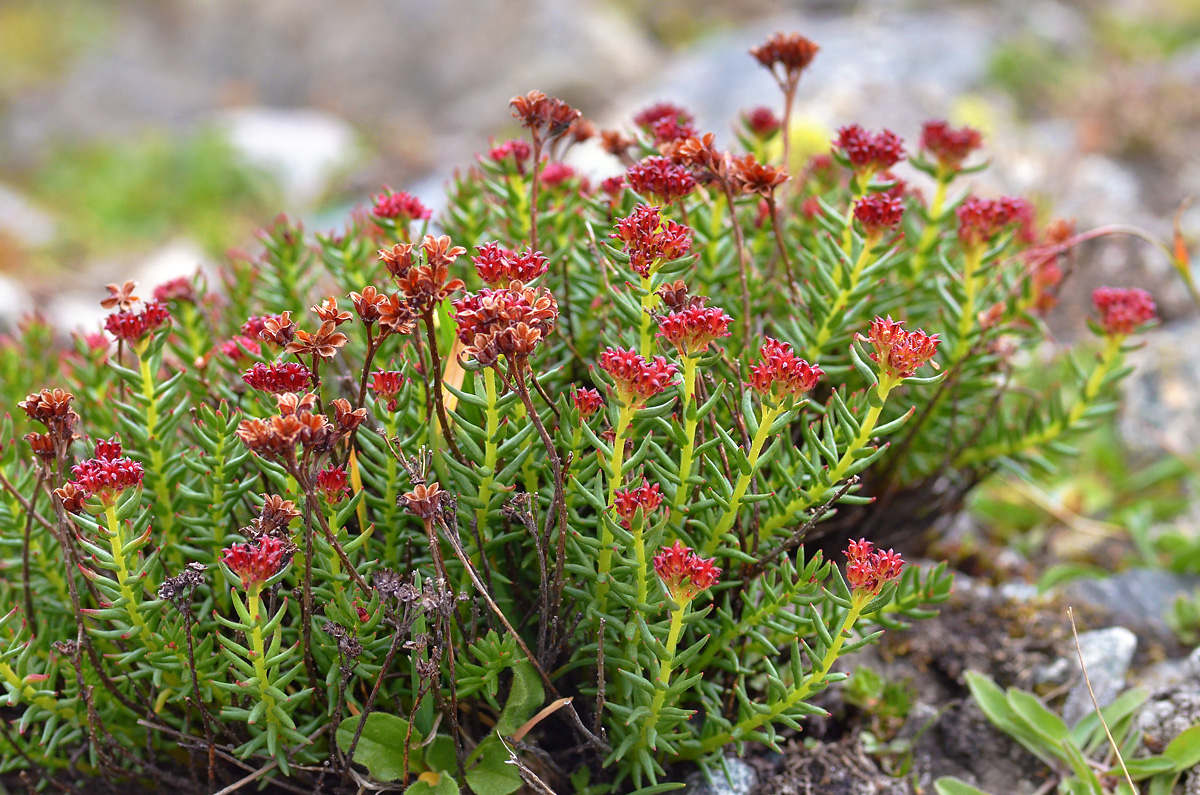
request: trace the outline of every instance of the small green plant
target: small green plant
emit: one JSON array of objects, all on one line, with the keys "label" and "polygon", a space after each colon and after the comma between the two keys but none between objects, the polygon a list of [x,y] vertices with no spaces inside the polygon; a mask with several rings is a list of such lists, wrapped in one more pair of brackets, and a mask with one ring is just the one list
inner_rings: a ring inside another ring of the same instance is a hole
[{"label": "small green plant", "polygon": [[[966,673],[968,687],[975,701],[990,721],[1048,766],[1057,778],[1057,792],[1075,795],[1138,795],[1129,789],[1128,780],[1146,783],[1149,795],[1166,795],[1172,792],[1181,775],[1200,762],[1200,725],[1190,728],[1171,741],[1159,755],[1144,755],[1141,737],[1133,730],[1136,713],[1149,694],[1140,689],[1129,689],[1098,713],[1091,711],[1070,728],[1033,694],[1014,688],[1003,691],[989,678],[975,671]],[[952,776],[934,782],[939,795],[987,795]],[[1112,734],[1112,744],[1104,727]]]}]

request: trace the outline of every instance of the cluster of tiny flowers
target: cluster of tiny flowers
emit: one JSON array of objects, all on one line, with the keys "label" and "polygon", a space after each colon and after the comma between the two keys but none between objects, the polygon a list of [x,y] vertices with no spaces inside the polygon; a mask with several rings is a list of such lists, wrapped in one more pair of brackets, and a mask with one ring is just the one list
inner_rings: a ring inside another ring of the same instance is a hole
[{"label": "cluster of tiny flowers", "polygon": [[691,171],[687,168],[661,156],[649,156],[629,167],[626,173],[626,180],[630,188],[638,193],[663,203],[670,203],[687,196],[695,190],[697,183]]},{"label": "cluster of tiny flowers", "polygon": [[814,59],[820,48],[816,43],[797,33],[777,32],[763,44],[750,49],[750,54],[763,66],[773,72],[776,66],[780,66],[786,75],[799,75]]},{"label": "cluster of tiny flowers", "polygon": [[903,217],[904,207],[903,201],[886,193],[874,193],[860,199],[854,204],[853,216],[863,227],[868,238],[872,239],[880,237],[886,232],[897,227]]},{"label": "cluster of tiny flowers", "polygon": [[191,280],[186,277],[178,277],[157,286],[153,292],[155,301],[162,303],[173,301],[184,303],[195,303],[197,298]]},{"label": "cluster of tiny flowers", "polygon": [[759,106],[743,114],[742,120],[744,125],[753,135],[761,140],[766,140],[779,131],[781,124],[779,119],[771,108],[763,106]]},{"label": "cluster of tiny flowers", "polygon": [[[539,179],[542,185],[553,188],[564,185],[570,180],[578,176],[574,168],[568,164],[561,162],[550,162],[545,165],[540,174]],[[590,184],[586,179],[580,178],[580,188],[585,194],[590,192]]]},{"label": "cluster of tiny flowers", "polygon": [[222,562],[236,575],[240,578],[243,588],[248,591],[263,584],[280,571],[287,551],[287,543],[272,535],[263,535],[249,543],[234,544],[223,550]]},{"label": "cluster of tiny flowers", "polygon": [[398,407],[398,396],[403,387],[404,381],[402,373],[398,371],[374,371],[370,387],[379,398],[387,401],[387,410],[394,412]]},{"label": "cluster of tiny flowers", "polygon": [[352,409],[348,401],[340,398],[330,402],[335,412],[335,422],[331,424],[324,415],[314,412],[317,397],[313,394],[282,393],[275,396],[280,414],[267,419],[253,418],[241,421],[236,432],[238,436],[249,449],[261,455],[285,458],[294,455],[296,443],[317,451],[329,451],[342,438],[360,425],[366,418],[366,409]]},{"label": "cluster of tiny flowers", "polygon": [[397,244],[389,251],[380,251],[380,255],[408,304],[415,310],[422,310],[438,303],[463,287],[465,283],[459,278],[449,279],[449,267],[466,251],[463,247],[453,245],[449,237],[426,235],[420,245],[424,255],[424,264],[418,264],[412,256],[413,245],[407,244]]},{"label": "cluster of tiny flowers", "polygon": [[881,364],[888,375],[894,378],[905,378],[913,375],[918,368],[930,361],[936,353],[940,340],[938,334],[930,335],[921,330],[908,331],[903,328],[905,321],[893,321],[890,316],[885,319],[877,316],[872,322],[868,338],[875,352],[870,355],[873,360]]},{"label": "cluster of tiny flowers", "polygon": [[1123,288],[1099,287],[1094,290],[1092,297],[1094,305],[1101,315],[1101,326],[1105,334],[1119,336],[1126,336],[1156,316],[1156,306],[1151,294],[1139,288]]},{"label": "cluster of tiny flowers", "polygon": [[128,343],[135,343],[171,320],[170,314],[164,303],[157,301],[148,302],[141,312],[136,313],[130,310],[124,309],[110,315],[106,319],[104,328],[119,340]]},{"label": "cluster of tiny flowers", "polygon": [[242,375],[242,380],[251,388],[275,394],[290,392],[301,392],[308,389],[312,382],[312,373],[305,365],[296,362],[270,364],[256,363]]},{"label": "cluster of tiny flowers", "polygon": [[855,123],[840,129],[834,145],[846,159],[857,174],[872,174],[889,169],[905,157],[902,139],[894,133],[885,129],[873,135]]},{"label": "cluster of tiny flowers", "polygon": [[959,224],[958,235],[960,242],[967,247],[976,247],[985,244],[1011,224],[1024,221],[1031,215],[1032,207],[1024,199],[1008,197],[992,200],[969,197],[955,209]]},{"label": "cluster of tiny flowers", "polygon": [[649,399],[662,392],[675,383],[674,378],[678,371],[677,366],[659,355],[647,360],[631,349],[607,347],[600,357],[599,365],[614,381],[618,395],[623,403],[633,406],[639,406]]},{"label": "cluster of tiny flowers", "polygon": [[502,247],[495,241],[478,247],[472,260],[482,281],[493,286],[504,286],[512,281],[529,282],[545,274],[548,267],[548,259],[540,251],[536,252],[529,249],[519,253]]},{"label": "cluster of tiny flowers", "polygon": [[973,152],[983,146],[982,133],[969,127],[954,129],[945,121],[938,120],[926,122],[923,126],[920,142],[922,149],[932,154],[940,167],[946,171],[953,172],[960,169],[963,161]]},{"label": "cluster of tiny flowers", "polygon": [[696,134],[693,115],[685,109],[670,103],[658,103],[645,108],[633,117],[634,123],[652,134],[657,145],[689,137]]},{"label": "cluster of tiny flowers", "polygon": [[885,585],[895,580],[900,576],[904,562],[899,554],[890,549],[885,552],[876,550],[873,543],[864,539],[850,541],[845,554],[847,558],[846,576],[852,591],[858,594],[874,596],[879,593]]},{"label": "cluster of tiny flowers", "polygon": [[531,147],[524,140],[517,139],[507,141],[491,148],[488,155],[493,161],[502,162],[511,159],[522,174],[524,170],[524,163],[531,157]]},{"label": "cluster of tiny flowers", "polygon": [[817,365],[811,364],[795,355],[790,345],[767,336],[760,350],[760,361],[750,367],[750,386],[762,395],[781,400],[789,396],[798,399],[805,393],[812,390],[825,372]]},{"label": "cluster of tiny flowers", "polygon": [[714,565],[714,559],[702,559],[689,547],[676,540],[672,546],[663,549],[661,553],[653,558],[654,571],[663,583],[672,600],[680,604],[689,602],[702,592],[716,584],[722,570]]},{"label": "cluster of tiny flowers", "polygon": [[629,528],[639,509],[641,509],[643,517],[647,517],[661,505],[663,498],[658,484],[651,485],[644,477],[641,486],[624,489],[618,489],[614,491],[614,508],[624,527]]},{"label": "cluster of tiny flowers", "polygon": [[671,312],[661,319],[658,334],[676,347],[681,356],[695,355],[707,351],[711,343],[717,339],[730,335],[729,326],[733,319],[721,309],[716,307],[691,306]]},{"label": "cluster of tiny flowers", "polygon": [[547,288],[526,286],[518,281],[513,281],[508,288],[496,289],[485,288],[478,293],[468,294],[453,302],[458,339],[465,345],[463,353],[484,366],[493,366],[501,355],[508,357],[528,357],[554,328],[558,315],[557,301]]},{"label": "cluster of tiny flowers", "polygon": [[372,214],[378,218],[394,220],[402,223],[406,223],[416,220],[428,220],[433,212],[418,199],[405,191],[395,192],[388,186],[384,186],[384,192],[374,196]]},{"label": "cluster of tiny flowers", "polygon": [[534,90],[522,96],[516,96],[510,102],[513,117],[519,119],[524,127],[530,130],[536,138],[544,136],[546,140],[553,140],[564,135],[581,116],[580,112],[561,100],[553,97],[549,97],[540,91]]},{"label": "cluster of tiny flowers", "polygon": [[670,220],[664,222],[659,207],[639,204],[630,215],[617,221],[616,233],[611,236],[619,241],[630,259],[630,267],[643,278],[648,277],[656,267],[666,262],[686,256],[691,251],[691,230],[687,227]]},{"label": "cluster of tiny flowers", "polygon": [[732,160],[730,168],[733,185],[743,194],[755,194],[765,197],[770,197],[776,188],[789,179],[787,172],[782,168],[758,162],[753,154],[747,154]]},{"label": "cluster of tiny flowers", "polygon": [[[105,507],[111,506],[126,489],[140,487],[145,473],[141,464],[126,457],[120,457],[120,448],[119,443],[116,447],[114,457],[98,457],[84,461],[71,468],[76,484],[89,496],[97,497]],[[104,455],[113,455],[114,451],[111,446],[104,451]]]},{"label": "cluster of tiny flowers", "polygon": [[252,356],[261,356],[261,348],[257,341],[245,336],[237,335],[221,345],[221,353],[236,362],[241,362]]},{"label": "cluster of tiny flowers", "polygon": [[351,490],[347,479],[347,474],[344,467],[334,467],[318,471],[315,484],[316,491],[330,504],[340,503]]},{"label": "cluster of tiny flowers", "polygon": [[575,409],[579,412],[581,419],[586,420],[604,407],[604,399],[597,390],[590,388],[579,389],[573,387],[573,401]]}]

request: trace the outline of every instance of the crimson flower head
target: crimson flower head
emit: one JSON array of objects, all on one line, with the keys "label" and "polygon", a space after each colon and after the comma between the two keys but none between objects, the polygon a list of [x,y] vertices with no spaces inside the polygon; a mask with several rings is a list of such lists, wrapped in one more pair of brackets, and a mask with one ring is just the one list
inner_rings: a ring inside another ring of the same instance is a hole
[{"label": "crimson flower head", "polygon": [[744,113],[742,119],[744,126],[757,138],[761,140],[767,140],[780,130],[781,122],[772,109],[764,106],[760,106]]},{"label": "crimson flower head", "polygon": [[850,165],[856,174],[869,178],[879,171],[885,171],[904,159],[905,155],[902,139],[890,130],[885,129],[876,134],[872,134],[855,124],[840,129],[833,145]]},{"label": "crimson flower head", "polygon": [[681,356],[695,355],[707,351],[711,343],[717,339],[730,335],[729,326],[733,319],[721,309],[716,307],[691,306],[668,313],[666,317],[662,318],[657,336],[664,338],[676,347]]},{"label": "crimson flower head", "polygon": [[315,486],[317,492],[330,504],[340,503],[351,490],[347,479],[347,474],[344,467],[334,467],[318,471]]},{"label": "crimson flower head", "polygon": [[650,156],[636,163],[627,170],[626,177],[629,187],[638,193],[649,197],[659,203],[669,203],[679,200],[693,192],[697,185],[695,178],[689,169],[661,156]]},{"label": "crimson flower head", "polygon": [[236,575],[240,578],[244,589],[251,592],[261,589],[263,584],[278,573],[284,563],[283,559],[287,550],[284,542],[275,536],[264,534],[253,542],[234,544],[223,550],[222,562]]},{"label": "crimson flower head", "polygon": [[638,510],[642,511],[643,517],[646,517],[661,505],[663,498],[658,484],[650,485],[644,477],[640,486],[614,490],[614,508],[624,527],[630,528]]},{"label": "crimson flower head", "polygon": [[153,293],[155,301],[165,303],[172,301],[195,303],[197,298],[191,280],[186,277],[178,277],[155,287]]},{"label": "crimson flower head", "polygon": [[238,363],[242,363],[251,356],[261,356],[261,347],[257,341],[245,336],[238,335],[220,345],[222,354]]},{"label": "crimson flower head", "polygon": [[937,350],[940,340],[937,334],[929,335],[922,330],[908,331],[903,328],[905,321],[893,321],[889,316],[885,319],[877,316],[871,324],[868,340],[875,350],[870,356],[875,361],[879,363],[886,374],[896,379],[912,376],[919,367],[928,362],[936,369],[937,365],[931,361]]},{"label": "crimson flower head", "polygon": [[522,126],[530,130],[535,139],[553,140],[567,133],[575,122],[582,114],[560,99],[548,96],[541,91],[533,90],[522,96],[517,96],[510,100],[510,105],[513,109],[512,115],[521,121]]},{"label": "crimson flower head", "polygon": [[476,248],[477,253],[472,258],[480,278],[486,283],[492,286],[506,286],[513,281],[529,282],[545,274],[548,268],[548,258],[540,251],[535,252],[528,248],[520,253],[502,247],[496,242],[490,242]]},{"label": "crimson flower head", "polygon": [[953,130],[945,120],[927,121],[923,126],[921,137],[921,148],[932,154],[943,171],[955,172],[960,169],[964,160],[974,151],[982,147],[983,143],[982,133],[968,126]]},{"label": "crimson flower head", "polygon": [[166,306],[157,300],[147,303],[141,312],[135,313],[131,310],[121,310],[108,316],[104,327],[119,340],[131,344],[135,344],[160,327],[170,321],[170,314]]},{"label": "crimson flower head", "polygon": [[885,552],[876,550],[873,543],[864,539],[850,541],[845,554],[847,558],[846,576],[852,591],[858,596],[875,596],[889,583],[899,578],[904,562],[899,554],[890,549]]},{"label": "crimson flower head", "polygon": [[996,200],[991,200],[969,197],[960,204],[956,210],[959,226],[958,234],[960,242],[967,247],[977,248],[989,242],[1011,224],[1031,220],[1033,206],[1023,199],[1006,196]]},{"label": "crimson flower head", "polygon": [[620,241],[625,252],[629,255],[631,268],[644,278],[648,277],[664,263],[687,256],[691,249],[691,230],[687,227],[670,220],[664,222],[658,207],[640,203],[630,215],[617,221],[616,232],[612,237]]},{"label": "crimson flower head", "polygon": [[632,120],[637,125],[647,131],[652,130],[656,124],[666,120],[682,125],[691,125],[694,121],[694,116],[689,111],[682,107],[668,102],[660,102],[646,107],[633,116]]},{"label": "crimson flower head", "polygon": [[878,240],[888,231],[897,227],[902,219],[904,208],[902,200],[884,193],[872,193],[860,199],[854,204],[853,216],[864,228],[868,240]]},{"label": "crimson flower head", "polygon": [[144,471],[141,464],[126,457],[119,457],[110,459],[97,457],[82,462],[71,468],[75,481],[89,496],[97,497],[105,508],[112,507],[126,489],[140,487],[143,481]]},{"label": "crimson flower head", "polygon": [[120,441],[117,437],[113,437],[107,440],[98,440],[95,445],[95,458],[110,461],[118,459],[123,456],[123,449]]},{"label": "crimson flower head", "polygon": [[573,388],[573,400],[575,408],[579,411],[581,419],[585,421],[601,409],[604,405],[604,399],[597,390],[589,388],[581,389]]},{"label": "crimson flower head", "polygon": [[645,359],[632,349],[607,347],[600,357],[599,367],[613,378],[619,400],[627,406],[640,407],[647,400],[662,392],[675,383],[674,377],[678,371],[678,367],[661,356]]},{"label": "crimson flower head", "polygon": [[374,205],[371,211],[376,218],[387,219],[400,223],[405,224],[415,220],[428,220],[433,212],[418,199],[406,191],[396,192],[389,187],[385,185],[384,192],[373,196]]},{"label": "crimson flower head", "polygon": [[396,411],[398,407],[398,396],[402,389],[404,381],[401,371],[375,371],[372,376],[371,388],[380,399],[388,400],[387,407],[389,411]]},{"label": "crimson flower head", "polygon": [[274,394],[305,392],[311,387],[312,373],[306,366],[298,362],[269,364],[256,363],[242,375],[242,380],[252,388]]},{"label": "crimson flower head", "polygon": [[681,604],[689,602],[702,592],[716,584],[722,570],[713,565],[714,559],[705,560],[696,555],[691,548],[676,540],[672,546],[663,549],[661,553],[653,558],[654,569],[673,601]]},{"label": "crimson flower head", "polygon": [[491,148],[488,155],[492,160],[500,163],[509,162],[515,163],[519,172],[524,173],[524,165],[531,155],[531,146],[521,139],[513,139]]},{"label": "crimson flower head", "polygon": [[562,185],[568,180],[576,176],[576,171],[568,164],[558,161],[548,163],[544,166],[539,176],[541,184],[550,187],[554,187]]},{"label": "crimson flower head", "polygon": [[817,365],[812,365],[794,354],[791,346],[767,336],[760,350],[760,361],[750,367],[750,386],[762,395],[778,402],[789,396],[798,400],[805,393],[812,390],[825,372]]},{"label": "crimson flower head", "polygon": [[1139,288],[1124,288],[1098,287],[1093,292],[1093,303],[1101,315],[1101,326],[1105,334],[1112,336],[1125,336],[1156,317],[1156,306],[1151,294]]},{"label": "crimson flower head", "polygon": [[[776,33],[761,45],[751,48],[749,52],[762,66],[771,71],[778,81],[791,83],[798,79],[802,71],[807,68],[819,51],[819,45],[798,33],[785,33],[781,31]],[[776,67],[780,68],[782,75],[777,72]]]}]

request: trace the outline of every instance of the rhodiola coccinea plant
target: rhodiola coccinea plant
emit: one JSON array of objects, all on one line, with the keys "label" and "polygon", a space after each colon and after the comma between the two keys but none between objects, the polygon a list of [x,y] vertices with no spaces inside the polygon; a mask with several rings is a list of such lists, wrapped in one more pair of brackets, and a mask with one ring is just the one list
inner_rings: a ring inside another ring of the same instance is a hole
[{"label": "rhodiola coccinea plant", "polygon": [[[213,284],[196,277],[159,286],[109,285],[105,328],[63,349],[40,320],[0,346],[1,393],[10,410],[0,437],[0,594],[11,611],[0,620],[0,672],[4,685],[0,771],[85,791],[92,775],[209,793],[250,775],[298,792],[356,792],[383,782],[421,792],[505,795],[530,780],[559,791],[624,792],[663,783],[799,729],[820,691],[841,678],[836,661],[910,618],[929,618],[951,586],[943,566],[917,567],[921,528],[996,466],[1044,467],[1110,408],[1132,339],[1155,316],[1152,298],[1137,289],[1102,289],[1095,294],[1097,347],[1084,341],[1047,394],[1017,388],[1072,262],[1066,256],[1080,237],[1062,223],[1042,229],[1029,202],[971,195],[984,144],[977,132],[931,121],[914,139],[850,124],[836,132],[828,154],[789,174],[778,147],[816,44],[782,33],[753,51],[783,90],[783,122],[768,108],[746,113],[731,152],[676,105],[653,106],[623,129],[598,130],[565,102],[534,91],[511,102],[529,138],[493,146],[451,183],[447,211],[436,219],[416,197],[385,188],[340,231],[314,236],[282,217],[263,233],[260,253],[232,257]],[[597,184],[562,160],[589,139],[603,146],[619,173]],[[893,172],[906,162],[933,182],[928,199]]]}]

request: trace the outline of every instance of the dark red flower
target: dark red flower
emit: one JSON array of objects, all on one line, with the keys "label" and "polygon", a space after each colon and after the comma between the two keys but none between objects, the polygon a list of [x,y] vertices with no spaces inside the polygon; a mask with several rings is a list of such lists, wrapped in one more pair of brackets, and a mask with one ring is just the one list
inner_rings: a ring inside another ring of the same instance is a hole
[{"label": "dark red flower", "polygon": [[123,449],[120,441],[118,437],[113,437],[107,440],[97,440],[95,447],[94,457],[98,459],[111,461],[121,458],[123,454]]},{"label": "dark red flower", "polygon": [[278,573],[283,565],[287,547],[284,541],[272,535],[263,535],[251,543],[234,544],[223,550],[222,562],[236,575],[240,577],[243,588],[248,591],[260,589],[263,584]]},{"label": "dark red flower", "polygon": [[390,187],[385,185],[384,192],[374,196],[372,214],[378,218],[390,219],[402,224],[417,220],[426,220],[431,217],[432,211],[421,203],[419,199],[404,191],[398,192],[393,191]]},{"label": "dark red flower", "polygon": [[955,172],[960,169],[964,160],[974,151],[982,147],[983,139],[981,132],[969,127],[953,129],[943,120],[927,121],[923,127],[921,137],[921,148],[931,153],[944,171]]},{"label": "dark red flower", "polygon": [[958,236],[960,241],[965,247],[976,248],[989,242],[998,234],[1011,224],[1019,222],[1023,224],[1032,222],[1033,207],[1023,199],[1011,197],[1003,197],[997,200],[980,199],[972,196],[964,200],[955,210],[959,223]]},{"label": "dark red flower", "polygon": [[624,405],[639,407],[647,400],[662,392],[675,383],[674,378],[678,371],[677,366],[659,355],[649,360],[630,349],[608,347],[601,355],[599,366],[613,378],[618,397]]},{"label": "dark red flower", "polygon": [[626,173],[627,182],[631,189],[660,203],[670,203],[686,196],[695,190],[697,183],[690,170],[662,156],[652,156],[644,159],[630,167]]},{"label": "dark red flower", "polygon": [[269,364],[257,363],[243,374],[242,379],[251,388],[275,394],[307,391],[312,386],[312,373],[306,366],[298,362]]},{"label": "dark red flower", "polygon": [[617,221],[616,232],[612,237],[621,241],[623,249],[629,255],[631,268],[644,278],[650,276],[661,264],[687,256],[691,247],[691,229],[670,220],[664,222],[658,207],[641,204],[628,216]]},{"label": "dark red flower", "polygon": [[734,185],[739,192],[746,194],[757,194],[764,197],[768,197],[772,195],[776,187],[787,181],[789,177],[785,169],[767,164],[759,163],[753,154],[747,154],[741,157],[733,159],[731,166],[731,175]]},{"label": "dark red flower", "polygon": [[576,120],[581,116],[580,112],[561,100],[553,97],[548,97],[542,91],[533,90],[522,96],[516,96],[509,102],[513,110],[513,116],[521,121],[522,126],[530,130],[535,137],[545,136],[545,140],[553,140],[568,132]]},{"label": "dark red flower", "polygon": [[838,130],[838,138],[833,142],[834,146],[848,162],[855,172],[869,177],[879,171],[885,171],[904,159],[905,155],[902,139],[894,133],[885,129],[873,135],[855,123]]},{"label": "dark red flower", "polygon": [[1101,315],[1101,327],[1107,335],[1122,336],[1128,335],[1144,324],[1156,317],[1156,306],[1151,294],[1139,288],[1123,288],[1099,287],[1094,290],[1092,296],[1094,305]]},{"label": "dark red flower", "polygon": [[604,399],[597,390],[589,388],[580,389],[572,387],[574,406],[579,413],[581,420],[586,420],[604,407]]},{"label": "dark red flower", "polygon": [[512,281],[507,288],[495,289],[486,288],[475,294],[469,294],[453,302],[458,339],[464,344],[463,353],[485,367],[495,364],[499,356],[514,357],[525,357],[531,354],[539,343],[546,338],[553,329],[558,316],[558,305],[552,293],[545,287],[528,287],[518,281]]},{"label": "dark red flower", "polygon": [[872,193],[858,200],[855,204],[853,213],[854,217],[863,227],[868,239],[877,239],[888,231],[897,227],[902,219],[904,208],[902,200],[883,193]]},{"label": "dark red flower", "polygon": [[789,397],[797,400],[814,388],[824,372],[819,365],[811,364],[795,355],[790,345],[767,336],[760,350],[760,361],[750,367],[750,386],[761,395],[776,401]]},{"label": "dark red flower", "polygon": [[542,184],[548,187],[555,187],[561,185],[570,179],[576,176],[575,170],[568,164],[556,161],[547,163],[542,169],[540,173],[539,178]]},{"label": "dark red flower", "polygon": [[400,371],[379,371],[372,372],[372,379],[370,387],[375,393],[377,397],[387,401],[387,407],[389,411],[396,411],[398,407],[398,396],[404,386],[404,378]]},{"label": "dark red flower", "polygon": [[926,363],[930,363],[936,370],[937,365],[932,360],[937,351],[940,340],[938,334],[928,335],[922,330],[908,331],[903,328],[905,321],[893,321],[889,315],[886,319],[876,316],[871,325],[868,340],[876,351],[869,356],[875,361],[881,364],[887,374],[893,378],[905,378],[913,375],[917,369]]},{"label": "dark red flower", "polygon": [[889,583],[899,578],[904,562],[899,554],[890,549],[885,552],[877,551],[873,543],[863,539],[856,541],[850,541],[845,554],[847,558],[846,577],[852,591],[859,596],[875,596]]},{"label": "dark red flower", "polygon": [[192,303],[196,303],[196,296],[194,287],[190,279],[186,277],[178,277],[157,286],[153,292],[155,301],[162,303],[173,301]]},{"label": "dark red flower", "polygon": [[105,507],[112,506],[126,489],[140,487],[143,481],[144,471],[141,464],[131,459],[122,457],[113,459],[95,458],[84,461],[71,468],[75,481],[89,496],[97,497]]},{"label": "dark red flower", "polygon": [[513,139],[491,148],[488,155],[491,159],[497,162],[513,162],[520,173],[524,173],[525,162],[531,157],[532,150],[528,143],[519,139]]},{"label": "dark red flower", "polygon": [[638,510],[642,510],[643,518],[647,517],[661,505],[663,498],[658,484],[650,485],[647,479],[643,478],[641,486],[615,490],[613,507],[625,528],[630,528]]},{"label": "dark red flower", "polygon": [[742,114],[742,120],[744,125],[753,135],[761,140],[767,140],[780,130],[781,122],[772,109],[764,106],[760,106]]},{"label": "dark red flower", "polygon": [[733,319],[718,307],[692,306],[673,311],[661,320],[657,336],[664,338],[676,347],[681,356],[695,355],[707,351],[711,343],[717,339],[730,335],[729,326]]},{"label": "dark red flower", "polygon": [[119,340],[131,344],[136,343],[163,325],[170,321],[170,314],[164,303],[153,301],[145,305],[143,312],[135,313],[130,310],[122,310],[108,316],[104,327]]},{"label": "dark red flower", "polygon": [[222,344],[221,348],[222,354],[238,363],[244,362],[251,356],[261,356],[261,346],[252,339],[244,336],[238,335]]},{"label": "dark red flower", "polygon": [[673,601],[681,604],[689,602],[702,592],[716,584],[722,570],[714,565],[714,559],[702,559],[677,539],[672,546],[665,548],[653,558],[654,571],[662,581],[668,593]]},{"label": "dark red flower", "polygon": [[347,475],[344,467],[335,467],[322,470],[317,474],[315,488],[318,494],[329,504],[336,504],[342,501],[350,491]]},{"label": "dark red flower", "polygon": [[802,71],[810,65],[820,48],[815,42],[797,33],[790,33],[777,32],[761,45],[751,48],[749,52],[762,65],[776,75],[777,79],[781,79],[775,68],[780,67],[783,79],[797,79]]},{"label": "dark red flower", "polygon": [[529,282],[545,274],[548,268],[548,260],[540,251],[535,252],[527,248],[520,253],[501,247],[498,242],[490,242],[476,248],[477,254],[472,257],[477,273],[484,282],[493,286],[505,286],[513,281]]}]

